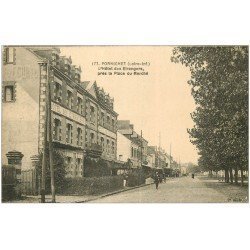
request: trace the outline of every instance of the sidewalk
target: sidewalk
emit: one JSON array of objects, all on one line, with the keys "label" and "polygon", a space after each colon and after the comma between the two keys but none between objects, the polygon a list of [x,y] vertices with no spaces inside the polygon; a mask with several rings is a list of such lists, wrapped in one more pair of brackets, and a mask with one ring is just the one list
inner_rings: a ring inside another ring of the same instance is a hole
[{"label": "sidewalk", "polygon": [[[150,185],[153,183],[148,183],[139,186],[131,187],[126,187],[122,189],[111,192],[98,195],[89,195],[83,196],[71,195],[73,196],[56,195],[56,203],[84,203],[92,201],[99,199],[116,194],[124,192],[138,188]],[[40,203],[41,196],[35,196],[27,195],[21,200],[10,201],[9,203]],[[46,195],[46,203],[51,203],[52,198],[51,195]]]}]

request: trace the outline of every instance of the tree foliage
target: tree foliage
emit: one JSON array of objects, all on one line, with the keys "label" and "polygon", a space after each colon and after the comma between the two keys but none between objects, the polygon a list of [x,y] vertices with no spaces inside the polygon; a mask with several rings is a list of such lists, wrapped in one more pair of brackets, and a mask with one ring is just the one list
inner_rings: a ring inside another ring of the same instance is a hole
[{"label": "tree foliage", "polygon": [[84,176],[87,177],[96,177],[107,176],[111,175],[111,169],[107,162],[104,159],[100,158],[94,159],[89,157],[85,157],[84,160]]},{"label": "tree foliage", "polygon": [[191,141],[198,149],[200,157],[198,162],[200,166],[208,170],[216,170],[234,168],[247,169],[248,163],[248,47],[244,46],[215,46],[211,47],[203,46],[201,47],[177,47],[173,49],[173,55],[171,59],[173,63],[181,63],[189,68],[191,73],[191,79],[187,82],[191,87],[191,92],[196,104],[196,110],[190,115],[195,123],[193,128],[188,130]]},{"label": "tree foliage", "polygon": [[[54,168],[55,184],[56,192],[60,191],[63,187],[65,183],[66,171],[66,166],[65,162],[64,157],[58,150],[54,149],[53,150],[53,158]],[[46,192],[49,193],[50,193],[51,187],[51,176],[49,164],[49,151],[47,147],[46,152]],[[42,152],[39,156],[39,161],[37,165],[36,166],[37,172],[41,180],[42,164],[43,155]]]}]

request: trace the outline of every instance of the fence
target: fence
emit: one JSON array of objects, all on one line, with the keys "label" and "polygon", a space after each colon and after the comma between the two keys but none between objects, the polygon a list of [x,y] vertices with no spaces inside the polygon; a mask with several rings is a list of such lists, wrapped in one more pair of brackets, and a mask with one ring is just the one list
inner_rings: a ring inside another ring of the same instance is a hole
[{"label": "fence", "polygon": [[39,192],[39,182],[37,172],[35,169],[29,169],[27,170],[22,170],[21,175],[21,186],[22,194],[25,195],[37,195]]},{"label": "fence", "polygon": [[6,201],[15,199],[16,197],[16,170],[14,166],[8,165],[3,165],[2,168],[2,201]]}]

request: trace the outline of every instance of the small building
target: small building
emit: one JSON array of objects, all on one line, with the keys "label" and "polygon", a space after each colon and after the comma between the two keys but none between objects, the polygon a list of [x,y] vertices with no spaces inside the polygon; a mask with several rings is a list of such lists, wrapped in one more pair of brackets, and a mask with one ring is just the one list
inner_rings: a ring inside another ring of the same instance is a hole
[{"label": "small building", "polygon": [[134,129],[134,125],[130,124],[130,120],[118,120],[117,124],[118,128],[117,149],[117,158],[122,161],[126,161],[130,160],[133,168],[139,168],[143,165],[142,164],[147,162],[147,144],[148,144],[147,140],[137,133]]},{"label": "small building", "polygon": [[168,162],[167,158],[168,159],[167,155],[163,149],[159,147],[155,146],[148,146],[148,154],[150,155],[154,155],[155,161],[155,168],[158,169],[162,169],[167,167],[168,166]]}]

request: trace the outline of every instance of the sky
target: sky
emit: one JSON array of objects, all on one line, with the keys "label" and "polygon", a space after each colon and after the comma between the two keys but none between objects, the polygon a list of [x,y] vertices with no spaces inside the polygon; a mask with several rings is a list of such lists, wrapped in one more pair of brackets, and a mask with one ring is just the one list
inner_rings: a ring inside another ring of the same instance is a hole
[{"label": "sky", "polygon": [[[172,63],[170,59],[172,54],[173,47],[169,46],[78,46],[74,47],[61,47],[61,55],[71,56],[73,65],[80,65],[82,70],[81,81],[96,81],[97,85],[101,87],[114,98],[114,110],[119,114],[118,119],[123,120],[130,120],[131,124],[134,124],[135,131],[140,134],[141,130],[149,145],[161,146],[169,154],[171,143],[171,154],[175,160],[182,163],[190,162],[197,163],[197,150],[191,143],[187,132],[187,128],[192,128],[194,123],[191,118],[190,113],[194,111],[195,107],[194,101],[191,95],[191,90],[187,82],[190,78],[190,70],[181,64]],[[99,65],[103,62],[115,62],[138,63],[147,62],[149,66],[144,66],[145,71],[148,71],[148,75],[98,75],[98,66],[91,64],[98,61]]]}]

